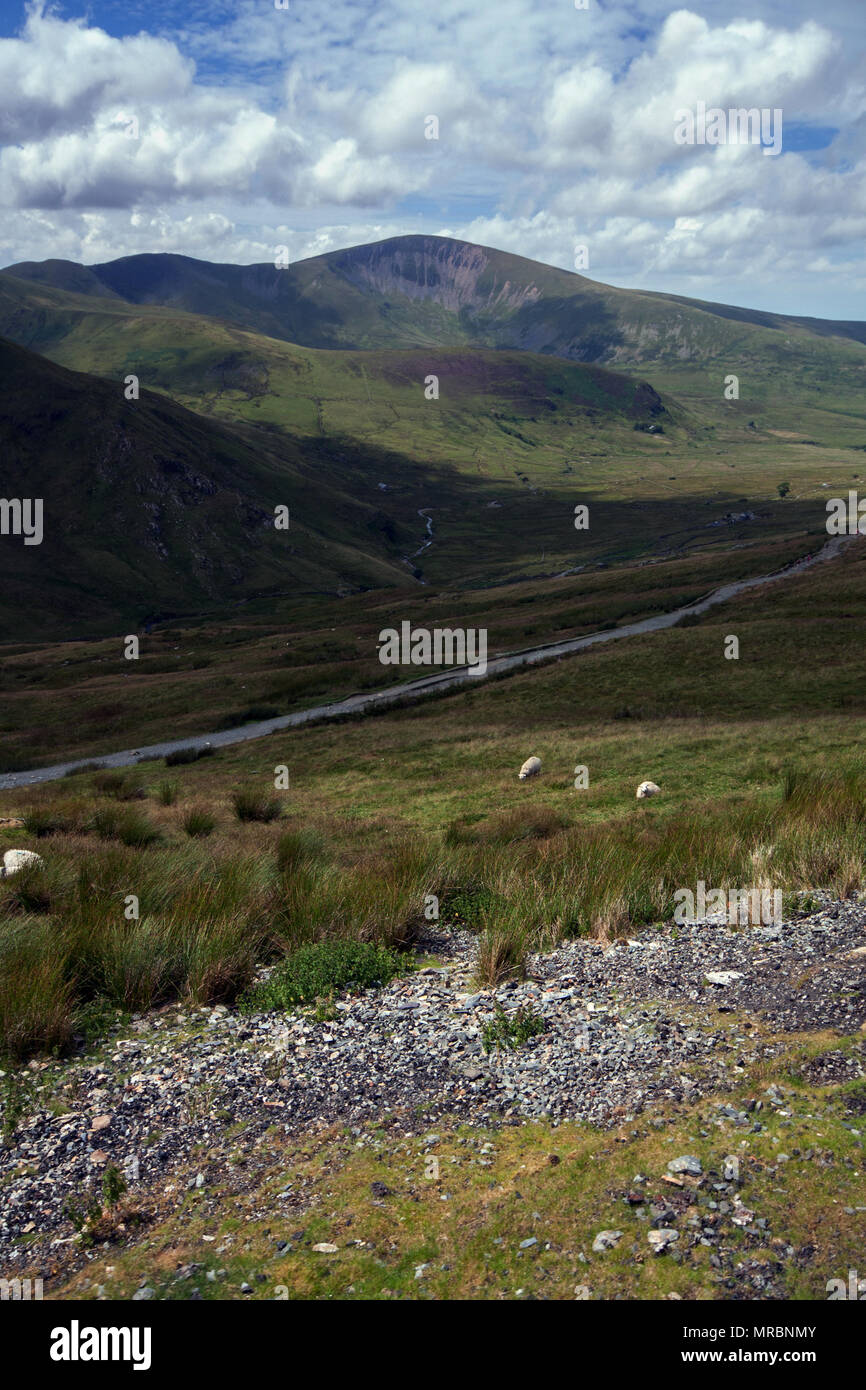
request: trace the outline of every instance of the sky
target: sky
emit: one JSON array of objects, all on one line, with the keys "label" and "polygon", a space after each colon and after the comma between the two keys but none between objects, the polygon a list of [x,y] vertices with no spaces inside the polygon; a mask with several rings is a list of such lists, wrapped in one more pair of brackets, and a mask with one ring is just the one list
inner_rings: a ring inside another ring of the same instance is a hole
[{"label": "sky", "polygon": [[[465,239],[583,273],[606,283],[819,317],[866,320],[866,5],[863,0],[692,0],[680,9],[660,0],[213,0],[102,0],[49,4],[0,0],[0,264],[59,257],[91,264],[139,252],[173,251],[211,261],[270,262],[284,245],[293,260],[402,233],[423,232]],[[699,103],[726,113],[736,107],[779,113],[780,152],[738,139],[729,125],[718,143],[684,143],[675,132]]]}]

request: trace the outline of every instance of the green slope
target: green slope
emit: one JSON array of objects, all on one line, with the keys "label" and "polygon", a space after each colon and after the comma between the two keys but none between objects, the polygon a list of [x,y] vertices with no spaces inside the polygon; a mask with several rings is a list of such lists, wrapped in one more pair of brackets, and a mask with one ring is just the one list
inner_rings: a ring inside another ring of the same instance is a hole
[{"label": "green slope", "polygon": [[[156,613],[192,612],[273,592],[328,591],[404,581],[399,535],[383,534],[375,501],[359,501],[341,482],[339,461],[330,461],[327,449],[294,445],[253,446],[228,427],[201,418],[145,389],[138,401],[126,401],[122,386],[62,368],[0,339],[0,446],[4,461],[3,494],[6,499],[42,498],[44,517],[43,543],[26,546],[22,535],[0,535],[0,631],[7,637],[37,630],[87,634],[122,624],[125,632]],[[278,532],[273,525],[274,507],[290,507],[291,529]]]},{"label": "green slope", "polygon": [[312,347],[391,348],[431,345],[506,347],[549,353],[572,360],[631,364],[715,360],[745,340],[768,346],[774,337],[786,342],[793,356],[818,337],[864,342],[866,324],[796,318],[669,295],[612,288],[579,275],[500,251],[442,237],[404,236],[311,258],[281,270],[269,264],[242,266],[209,263],[178,255],[138,255],[87,268],[61,261],[17,264],[6,271],[20,278],[92,295],[116,295],[133,304],[158,304],[226,319],[252,330]]}]

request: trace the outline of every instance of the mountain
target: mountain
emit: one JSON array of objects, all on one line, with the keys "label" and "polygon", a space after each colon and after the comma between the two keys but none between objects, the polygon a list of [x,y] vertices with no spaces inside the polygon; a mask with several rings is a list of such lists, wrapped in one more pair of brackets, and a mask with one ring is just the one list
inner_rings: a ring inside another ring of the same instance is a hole
[{"label": "mountain", "polygon": [[866,342],[866,325],[786,316],[657,293],[619,289],[515,255],[449,238],[414,234],[313,257],[281,270],[269,263],[244,266],[211,263],[173,254],[136,255],[89,267],[65,261],[27,262],[8,267],[3,274],[86,295],[175,308],[221,318],[256,332],[306,346],[360,349],[459,345],[536,351],[576,361],[622,364],[707,361],[744,342],[826,337]]},{"label": "mountain", "polygon": [[[163,306],[131,304],[118,298],[74,293],[0,274],[0,333],[64,366],[121,381],[129,374],[199,413],[316,440],[351,440],[378,455],[391,451],[414,464],[413,481],[420,486],[423,468],[513,482],[527,467],[538,484],[562,472],[580,450],[629,456],[646,453],[648,435],[664,434],[671,444],[695,431],[694,421],[669,397],[663,397],[642,377],[535,353],[473,348],[330,350],[303,347],[234,326],[224,320]],[[403,467],[401,484],[411,481]],[[417,505],[430,504],[426,494]]]},{"label": "mountain", "polygon": [[[0,338],[0,448],[4,459],[3,493],[5,500],[42,499],[42,544],[27,544],[9,520],[0,539],[0,630],[5,638],[49,631],[85,635],[118,627],[128,632],[156,613],[188,613],[273,592],[318,592],[407,582],[401,551],[414,539],[414,530],[383,527],[375,495],[365,502],[352,494],[353,461],[331,455],[328,446],[246,440],[228,426],[207,420],[146,389],[136,401],[125,400],[123,385],[68,370]],[[276,531],[274,507],[289,506],[290,530]]]},{"label": "mountain", "polygon": [[[0,441],[6,445],[8,493],[45,498],[47,537],[40,548],[0,536],[0,623],[19,634],[33,608],[60,630],[86,620],[88,631],[129,630],[154,612],[189,616],[280,593],[303,596],[424,583],[454,589],[491,585],[717,543],[719,518],[742,517],[743,537],[800,534],[813,523],[817,468],[855,476],[866,437],[862,393],[866,346],[830,325],[604,287],[581,276],[446,238],[407,237],[318,257],[290,268],[220,266],[176,256],[135,256],[91,268],[57,260],[0,272],[0,334],[6,338],[0,359]],[[593,526],[575,541],[575,503],[592,503]],[[291,509],[292,535],[276,533],[270,519],[279,503]],[[726,401],[722,386],[730,370],[740,375],[743,399]],[[122,383],[133,373],[141,382],[141,401],[125,402]],[[782,509],[769,506],[782,483],[794,494]]]}]

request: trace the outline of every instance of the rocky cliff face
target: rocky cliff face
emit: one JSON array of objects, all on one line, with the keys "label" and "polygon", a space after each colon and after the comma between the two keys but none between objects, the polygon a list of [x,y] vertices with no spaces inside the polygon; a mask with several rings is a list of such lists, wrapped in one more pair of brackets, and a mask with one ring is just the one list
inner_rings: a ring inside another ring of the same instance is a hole
[{"label": "rocky cliff face", "polygon": [[343,255],[331,257],[333,268],[358,288],[384,294],[399,294],[414,300],[431,300],[454,312],[469,308],[476,312],[499,308],[518,309],[541,299],[542,291],[535,283],[515,284],[497,272],[489,252],[485,247],[431,236],[397,238],[353,249]]}]

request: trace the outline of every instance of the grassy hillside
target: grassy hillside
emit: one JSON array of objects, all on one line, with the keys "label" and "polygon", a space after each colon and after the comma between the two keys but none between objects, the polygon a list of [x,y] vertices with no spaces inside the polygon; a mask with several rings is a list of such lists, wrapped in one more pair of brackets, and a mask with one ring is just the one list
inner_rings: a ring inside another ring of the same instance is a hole
[{"label": "grassy hillside", "polygon": [[[34,848],[45,862],[0,884],[0,1055],[4,1066],[2,1163],[11,1269],[44,1274],[46,1297],[195,1299],[825,1299],[830,1281],[857,1267],[861,1242],[864,982],[857,897],[865,889],[864,654],[852,637],[866,616],[866,542],[854,542],[840,559],[680,628],[618,644],[383,717],[290,732],[179,767],[148,763],[122,774],[86,771],[55,785],[1,794],[2,850]],[[702,879],[713,885],[771,884],[784,890],[786,926],[775,943],[766,933],[695,930],[714,969],[735,953],[746,997],[732,1001],[680,966],[690,933],[667,924],[675,888]],[[664,585],[704,583],[695,556],[640,571],[641,584],[624,584],[625,570],[597,573],[594,610],[669,598]],[[241,673],[237,655],[203,673],[165,642],[140,710],[165,682],[189,704]],[[524,975],[534,1036],[460,1062],[455,1045],[481,1038]],[[376,947],[403,973],[369,992],[323,984],[320,963]],[[86,718],[69,666],[73,645],[58,649],[44,701],[30,692],[32,723],[62,703]],[[291,979],[302,955],[311,974],[301,1003],[263,1002],[253,985],[264,962]],[[541,1111],[562,1090],[590,1106],[619,1079],[627,1092],[595,1122]],[[422,1060],[447,1075],[445,1099],[405,1064],[438,1009],[444,1026]],[[460,960],[425,946],[427,895],[438,898],[440,942],[452,928],[467,945]],[[820,887],[845,897],[810,935],[800,919],[815,910]],[[678,1244],[657,1258],[647,1237],[662,1218]],[[516,770],[529,752],[543,757],[542,777],[521,785]],[[672,1178],[672,1159],[695,1155],[701,1177]],[[7,654],[3,670],[46,663],[33,650]],[[635,801],[635,784],[648,775],[663,789],[649,804]],[[349,1114],[344,1081],[353,1065],[363,1073]],[[280,657],[274,632],[259,650],[274,672]],[[584,1010],[594,1029],[586,1053],[575,1040]],[[119,1168],[131,1151],[140,1162],[126,1192]],[[230,646],[240,633],[205,629],[202,640]],[[724,660],[725,635],[739,634],[740,660]],[[289,789],[275,790],[274,765],[289,767]],[[592,1248],[599,1232],[613,1230],[614,1249]],[[575,765],[589,768],[588,789],[574,787]],[[510,593],[515,636],[523,596]],[[576,619],[560,582],[561,618]],[[530,1076],[516,1098],[504,1082]],[[132,893],[139,917],[122,916]]]},{"label": "grassy hillside", "polygon": [[[126,401],[122,386],[61,368],[8,342],[0,341],[0,441],[4,457],[5,496],[43,499],[44,537],[41,544],[27,545],[21,535],[0,537],[0,616],[6,637],[35,631],[89,634],[113,626],[129,632],[162,612],[194,611],[268,592],[393,583],[399,576],[399,555],[369,523],[376,510],[341,490],[338,468],[322,479],[322,455],[317,449],[251,447],[226,427],[202,419],[146,389],[137,401]],[[290,506],[295,526],[287,532],[276,531],[273,518],[276,505]]]},{"label": "grassy hillside", "polygon": [[[710,522],[747,511],[760,515],[751,530],[791,535],[820,514],[822,485],[839,489],[859,473],[866,430],[860,399],[846,388],[844,371],[826,360],[835,395],[782,390],[773,379],[743,375],[741,401],[725,402],[720,387],[720,370],[657,368],[662,394],[641,378],[535,353],[470,349],[320,351],[265,337],[201,315],[74,294],[0,275],[0,329],[62,364],[121,380],[130,372],[193,410],[245,427],[252,447],[270,449],[282,438],[322,441],[327,480],[351,491],[377,518],[371,523],[393,537],[391,554],[428,583],[459,587],[554,573],[588,562],[611,562],[715,541]],[[572,518],[578,501],[592,506],[590,530],[576,537]],[[425,399],[425,381],[438,377],[439,398]],[[780,508],[776,488],[787,481],[792,495]],[[827,343],[815,338],[818,353],[831,353]]]},{"label": "grassy hillside", "polygon": [[[34,1002],[26,971],[0,1000],[10,1031],[26,1003],[33,1030],[57,1027],[67,1037],[76,1008],[93,995],[97,958],[113,1002],[137,1007],[185,991],[223,999],[251,979],[257,955],[289,951],[324,934],[399,943],[412,935],[428,891],[514,956],[563,933],[627,933],[665,916],[676,884],[768,881],[788,892],[824,887],[842,894],[864,886],[863,752],[864,662],[849,634],[866,609],[866,550],[858,543],[842,559],[789,582],[770,609],[753,593],[689,626],[627,641],[411,709],[343,724],[287,731],[178,769],[150,763],[124,773],[85,772],[55,785],[3,793],[2,815],[24,818],[22,829],[3,828],[3,846],[38,847],[50,865],[46,876],[10,879],[2,888],[13,963],[36,951],[45,961],[44,993]],[[129,938],[116,932],[118,892],[134,883],[143,918]],[[529,752],[542,757],[544,771],[534,783],[520,784],[515,773]],[[635,803],[635,786],[649,776],[663,789],[650,805]],[[97,887],[83,899],[75,886],[81,862]],[[725,635],[740,636],[740,660],[724,659]],[[289,790],[274,791],[276,764],[289,767]],[[86,954],[67,953],[72,929],[88,942]],[[589,769],[588,789],[573,785],[577,763]],[[154,968],[142,974],[142,943],[150,943]],[[38,928],[21,937],[22,914],[35,917]],[[847,605],[840,611],[836,566],[842,573]],[[191,812],[205,814],[206,826],[188,821]]]},{"label": "grassy hillside", "polygon": [[[578,574],[465,591],[419,585],[334,597],[266,597],[193,621],[162,622],[141,637],[139,661],[126,661],[116,635],[98,640],[23,640],[0,644],[0,772],[199,734],[291,712],[355,692],[374,690],[418,674],[413,667],[385,668],[378,662],[379,631],[405,620],[422,627],[486,628],[490,656],[615,626],[679,607],[725,582],[772,571],[820,543],[820,535],[732,545],[715,527],[715,544],[704,553],[658,562],[589,569]],[[65,716],[71,701],[77,710],[74,725]],[[566,680],[576,679],[577,666],[566,664]],[[844,583],[841,569],[834,583]]]}]

